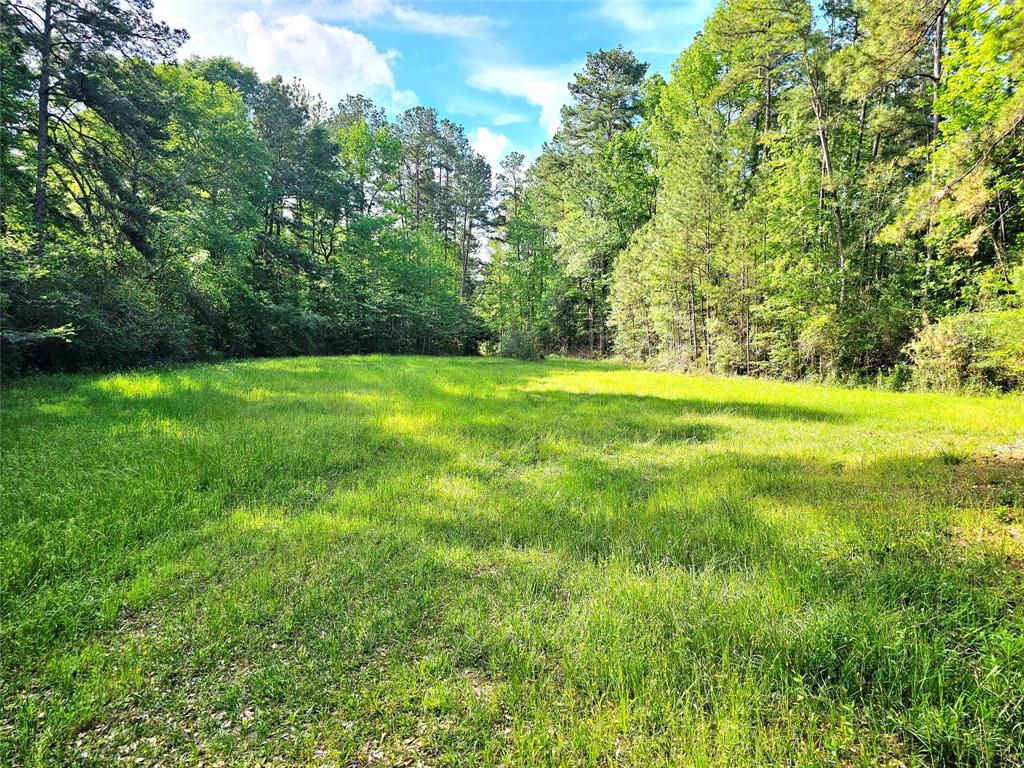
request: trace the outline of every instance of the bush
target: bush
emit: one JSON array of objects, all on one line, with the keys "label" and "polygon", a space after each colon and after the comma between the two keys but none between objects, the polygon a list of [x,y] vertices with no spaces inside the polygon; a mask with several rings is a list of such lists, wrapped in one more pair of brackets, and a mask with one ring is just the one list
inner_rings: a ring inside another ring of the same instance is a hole
[{"label": "bush", "polygon": [[978,312],[948,316],[935,323],[925,325],[906,349],[913,363],[913,380],[915,385],[925,388],[947,390],[995,388],[1005,391],[1024,388],[1024,310],[1009,310],[1000,312]]},{"label": "bush", "polygon": [[530,332],[523,330],[512,330],[502,334],[499,344],[499,352],[501,356],[527,361],[538,361],[544,358],[543,351],[536,337]]},{"label": "bush", "polygon": [[897,391],[902,391],[912,384],[913,380],[913,371],[910,365],[901,361],[894,365],[887,371],[881,371],[876,375],[875,384],[877,387]]}]

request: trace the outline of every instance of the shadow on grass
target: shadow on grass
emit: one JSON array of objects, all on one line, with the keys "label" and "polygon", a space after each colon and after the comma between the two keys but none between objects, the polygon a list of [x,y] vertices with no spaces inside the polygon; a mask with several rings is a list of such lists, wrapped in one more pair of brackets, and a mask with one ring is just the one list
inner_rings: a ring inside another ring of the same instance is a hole
[{"label": "shadow on grass", "polygon": [[[946,697],[973,704],[953,729],[917,737],[942,760],[982,755],[952,731],[987,732],[1010,744],[1015,714],[1009,692],[1024,673],[991,638],[1013,634],[1014,589],[1022,582],[993,559],[959,559],[949,545],[948,520],[955,507],[989,502],[940,457],[885,458],[864,465],[840,464],[827,457],[749,456],[716,445],[731,433],[717,416],[814,426],[847,418],[825,409],[709,399],[573,393],[536,387],[550,373],[592,370],[590,364],[556,361],[541,365],[371,358],[240,363],[157,376],[84,380],[53,397],[75,399],[71,413],[23,410],[13,416],[15,449],[19,429],[59,443],[68,461],[90,463],[81,475],[57,478],[85,482],[84,505],[68,510],[71,486],[22,488],[4,599],[6,638],[17,653],[5,662],[21,690],[31,678],[70,701],[111,672],[107,662],[77,651],[93,642],[156,655],[141,663],[158,683],[119,682],[109,697],[138,696],[173,729],[196,723],[180,690],[183,678],[200,679],[201,708],[264,706],[269,741],[310,701],[320,723],[387,705],[398,709],[369,717],[416,727],[423,701],[385,702],[386,680],[420,666],[425,649],[525,686],[553,676],[595,708],[606,699],[642,700],[654,687],[670,696],[688,689],[706,707],[725,706],[724,674],[748,675],[765,701],[789,689],[868,708],[909,739]],[[134,496],[138,464],[166,464],[147,492]],[[1002,663],[1010,687],[1000,693],[976,673]],[[89,515],[90,547],[77,547],[77,516]],[[35,719],[19,750],[30,752],[44,727]],[[81,723],[74,721],[49,737],[66,740]],[[70,659],[51,674],[46,665],[65,651]],[[482,377],[492,392],[478,396]]]},{"label": "shadow on grass", "polygon": [[[846,523],[876,526],[874,510],[850,502],[880,487],[888,489],[910,464],[871,468],[864,479],[836,473],[835,463],[728,455],[703,456],[676,493],[696,498],[679,509],[645,509],[665,473],[692,460],[689,450],[713,444],[728,428],[704,417],[720,416],[816,423],[842,421],[844,415],[826,409],[725,400],[608,394],[580,394],[534,387],[545,375],[593,370],[594,364],[562,360],[532,366],[506,362],[372,357],[357,359],[316,358],[234,363],[162,374],[143,374],[57,382],[52,392],[77,406],[74,415],[39,412],[37,407],[14,415],[7,428],[61,429],[69,441],[67,461],[92,450],[94,434],[116,429],[120,440],[143,439],[150,457],[175,459],[183,473],[163,480],[173,486],[153,499],[163,514],[146,516],[135,509],[100,509],[94,530],[109,525],[120,533],[108,540],[111,552],[135,550],[168,531],[204,523],[204,515],[175,516],[175,509],[206,495],[205,514],[218,514],[248,504],[284,502],[297,512],[314,508],[342,489],[359,488],[368,493],[397,470],[417,477],[445,471],[478,484],[476,502],[516,509],[518,516],[490,521],[475,513],[457,520],[440,517],[422,523],[447,539],[468,531],[485,547],[501,542],[565,550],[595,560],[618,551],[627,538],[648,563],[662,560],[695,566],[704,551],[707,561],[747,566],[787,547],[770,522],[751,516],[749,500],[759,497],[808,506],[827,504]],[[84,548],[79,560],[49,557],[44,526],[31,525],[22,549],[23,559],[6,578],[12,596],[109,561]],[[385,429],[382,415],[427,416],[421,435],[415,422],[406,433]],[[75,510],[35,503],[31,512],[54,523]],[[474,395],[482,377],[489,379],[492,395]],[[296,434],[261,428],[264,419]],[[119,454],[130,465],[135,457],[130,446]],[[100,533],[94,547],[103,550],[105,538]],[[446,441],[423,440],[436,432]],[[931,491],[907,486],[911,494]],[[681,531],[680,518],[691,522]],[[929,467],[926,476],[944,468]]]}]

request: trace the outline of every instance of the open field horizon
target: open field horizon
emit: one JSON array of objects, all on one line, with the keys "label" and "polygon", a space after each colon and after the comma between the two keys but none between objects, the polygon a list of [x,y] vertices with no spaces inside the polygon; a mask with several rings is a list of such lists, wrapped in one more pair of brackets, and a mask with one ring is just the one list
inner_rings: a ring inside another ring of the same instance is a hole
[{"label": "open field horizon", "polygon": [[558,359],[533,364],[500,359],[363,356],[249,360],[126,373],[41,376],[3,385],[0,763],[15,765],[198,764],[254,765],[1019,765],[1024,759],[1024,399],[881,391],[648,371],[616,363]]}]

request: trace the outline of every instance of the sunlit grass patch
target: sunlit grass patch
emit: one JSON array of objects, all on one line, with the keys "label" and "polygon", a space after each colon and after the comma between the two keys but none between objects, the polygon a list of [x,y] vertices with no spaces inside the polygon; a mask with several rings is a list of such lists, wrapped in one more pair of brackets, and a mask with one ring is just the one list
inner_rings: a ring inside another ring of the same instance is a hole
[{"label": "sunlit grass patch", "polygon": [[318,764],[390,763],[532,765],[1014,764],[1024,759],[1024,575],[1020,540],[1024,466],[1010,449],[1024,437],[1024,406],[1019,399],[900,394],[638,371],[603,362],[356,357],[237,362],[155,373],[34,379],[4,392],[0,762],[27,766],[127,762]]}]

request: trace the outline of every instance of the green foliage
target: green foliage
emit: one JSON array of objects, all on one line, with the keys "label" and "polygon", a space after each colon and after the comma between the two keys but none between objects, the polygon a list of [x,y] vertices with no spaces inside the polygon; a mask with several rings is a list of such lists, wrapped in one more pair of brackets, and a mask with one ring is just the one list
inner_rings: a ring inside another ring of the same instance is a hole
[{"label": "green foliage", "polygon": [[996,388],[1006,390],[1024,387],[1024,310],[1012,310],[1000,312],[970,313],[947,316],[934,323],[925,325],[909,345],[907,351],[913,363],[913,380],[917,385],[927,388],[947,390]]},{"label": "green foliage", "polygon": [[147,0],[48,0],[0,5],[0,216],[4,277],[0,299],[4,370],[65,370],[232,356],[356,352],[473,352],[514,335],[546,351],[601,356],[613,353],[666,366],[726,373],[870,381],[896,370],[925,318],[976,316],[1024,306],[1024,126],[1022,0],[827,0],[765,4],[756,0],[722,0],[665,80],[623,47],[592,52],[571,82],[560,129],[530,168],[517,152],[507,157],[493,186],[488,162],[473,151],[463,128],[420,106],[389,119],[383,108],[356,94],[330,109],[299,82],[262,81],[253,70],[223,57],[170,63],[185,34],[155,21]]},{"label": "green foliage", "polygon": [[[637,86],[635,98],[623,99],[623,83],[638,73],[621,51],[594,53],[576,79],[564,126],[527,176],[529,192],[536,192],[535,221],[547,230],[557,255],[548,281],[564,291],[551,296],[555,346],[607,352],[606,325],[618,354],[674,367],[778,376],[870,380],[904,362],[904,348],[920,328],[921,318],[1020,306],[1014,275],[1024,260],[1024,124],[1020,83],[1024,9],[1019,0],[905,3],[900,0],[765,3],[731,0],[720,2],[701,33],[677,59],[667,82],[656,76]],[[614,70],[603,90],[593,74]],[[613,115],[602,134],[596,115]]]},{"label": "green foliage", "polygon": [[621,47],[589,54],[584,68],[568,86],[573,100],[562,109],[562,126],[528,175],[531,208],[520,215],[532,215],[534,225],[547,231],[543,239],[554,254],[545,281],[551,346],[592,355],[607,354],[611,348],[609,297],[615,260],[632,235],[650,216],[654,195],[653,158],[647,141],[639,132],[640,115],[649,110],[659,88],[644,82],[647,66]]},{"label": "green foliage", "polygon": [[498,352],[501,356],[526,361],[539,361],[545,357],[538,339],[528,331],[512,329],[503,333],[499,341]]},{"label": "green foliage", "polygon": [[[499,341],[499,350],[506,346],[505,339],[515,339],[511,346],[528,350],[529,359],[551,344],[557,335],[557,317],[552,307],[563,289],[554,262],[556,250],[549,232],[537,221],[536,206],[537,190],[527,191],[523,154],[512,152],[503,160],[496,187],[496,231],[491,242],[491,258],[484,270],[482,285],[476,300],[477,307],[492,336]],[[519,344],[518,339],[525,339],[525,344]]]},{"label": "green foliage", "polygon": [[[165,361],[259,355],[372,351],[473,353],[484,335],[471,298],[480,270],[477,257],[490,189],[490,170],[455,124],[437,121],[433,110],[412,110],[392,124],[372,101],[354,95],[330,111],[298,82],[260,81],[252,70],[224,58],[165,64],[183,36],[152,21],[147,3],[138,1],[122,19],[110,2],[51,0],[54,23],[46,28],[30,6],[5,6],[0,62],[3,66],[3,207],[0,213],[4,276],[1,314],[4,372],[121,367]],[[55,50],[48,71],[55,88],[43,145],[33,139],[32,124],[47,43]],[[36,196],[24,159],[41,153],[46,160]],[[33,209],[41,194],[45,204],[41,216]]]}]

